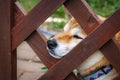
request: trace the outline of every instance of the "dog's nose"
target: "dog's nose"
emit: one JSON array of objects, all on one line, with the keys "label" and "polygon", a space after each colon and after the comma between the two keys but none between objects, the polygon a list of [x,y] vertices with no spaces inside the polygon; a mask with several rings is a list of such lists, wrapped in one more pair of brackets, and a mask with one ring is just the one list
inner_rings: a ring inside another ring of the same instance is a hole
[{"label": "dog's nose", "polygon": [[57,47],[57,43],[56,40],[48,40],[47,43],[47,45],[49,49],[53,49]]}]

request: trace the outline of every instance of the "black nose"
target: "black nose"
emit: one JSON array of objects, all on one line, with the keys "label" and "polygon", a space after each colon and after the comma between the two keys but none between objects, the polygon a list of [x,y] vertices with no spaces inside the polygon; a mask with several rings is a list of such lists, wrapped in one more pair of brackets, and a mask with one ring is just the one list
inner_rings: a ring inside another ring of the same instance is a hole
[{"label": "black nose", "polygon": [[57,45],[56,40],[48,40],[47,43],[47,45],[49,49],[53,49],[57,47]]}]

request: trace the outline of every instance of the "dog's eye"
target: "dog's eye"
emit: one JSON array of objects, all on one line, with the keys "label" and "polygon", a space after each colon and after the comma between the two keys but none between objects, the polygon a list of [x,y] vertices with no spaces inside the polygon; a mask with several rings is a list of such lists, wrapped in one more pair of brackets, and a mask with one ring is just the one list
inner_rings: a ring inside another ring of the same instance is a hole
[{"label": "dog's eye", "polygon": [[50,38],[56,37],[55,36],[55,35],[51,35]]},{"label": "dog's eye", "polygon": [[55,37],[55,35],[51,35],[49,38],[51,39]]},{"label": "dog's eye", "polygon": [[77,35],[72,36],[77,39],[83,39],[83,38]]},{"label": "dog's eye", "polygon": [[56,36],[54,35],[52,35],[48,37],[48,39],[52,39]]}]

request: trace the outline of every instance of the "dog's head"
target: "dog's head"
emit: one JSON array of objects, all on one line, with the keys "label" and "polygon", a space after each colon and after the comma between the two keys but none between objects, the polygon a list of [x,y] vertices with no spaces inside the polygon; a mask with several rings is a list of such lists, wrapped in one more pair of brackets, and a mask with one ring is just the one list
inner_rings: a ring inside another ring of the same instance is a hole
[{"label": "dog's head", "polygon": [[[76,46],[77,46],[77,44],[81,42],[84,37],[85,39],[86,35],[84,31],[83,31],[81,27],[76,21],[73,17],[65,26],[64,28],[64,32],[54,37],[53,37],[47,41],[47,48],[49,52],[50,55],[55,58],[59,59],[66,55],[68,53]],[[107,66],[105,65],[110,65],[109,61],[108,61],[100,51],[97,51],[94,53],[81,64],[80,65],[77,69],[78,71],[81,75],[82,76],[86,76],[87,74],[87,76],[92,74],[92,76],[95,71],[97,74],[95,75],[98,75],[98,73],[97,71],[102,71],[100,70],[104,71],[103,68]],[[99,79],[99,78],[95,80],[105,80],[109,78],[111,78],[108,80],[113,80],[111,79],[115,76],[111,76],[114,74],[116,77],[116,73],[114,70],[113,73],[112,73],[107,76],[106,75]]]},{"label": "dog's head", "polygon": [[86,36],[84,32],[80,26],[73,17],[65,26],[64,28],[64,32],[54,37],[53,37],[47,41],[47,48],[49,52],[49,54],[55,58],[57,58],[57,59],[61,58],[71,51],[82,39]]}]

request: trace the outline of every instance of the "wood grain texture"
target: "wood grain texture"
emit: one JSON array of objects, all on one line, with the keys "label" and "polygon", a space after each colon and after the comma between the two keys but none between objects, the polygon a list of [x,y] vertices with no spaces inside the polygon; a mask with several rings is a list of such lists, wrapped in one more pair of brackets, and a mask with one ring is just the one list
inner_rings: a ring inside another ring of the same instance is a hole
[{"label": "wood grain texture", "polygon": [[11,5],[10,7],[11,0],[0,0],[0,80],[11,80],[11,31],[10,33],[11,29],[11,16],[10,18],[11,14]]},{"label": "wood grain texture", "polygon": [[[65,78],[66,75],[67,77],[67,73],[68,74],[80,64],[93,53],[101,47],[117,33],[120,29],[120,22],[119,24],[120,16],[120,9],[118,10],[110,17],[93,32],[86,38],[75,48],[66,56],[58,62],[51,68],[50,68],[48,72],[42,76],[39,80],[61,80]],[[57,76],[57,77],[54,75],[55,73]],[[73,52],[77,51],[76,52],[76,53]],[[65,65],[64,67],[62,66]],[[104,36],[105,35],[107,36]],[[81,56],[78,56],[79,55]]]},{"label": "wood grain texture", "polygon": [[65,0],[53,0],[55,1],[47,0],[42,0],[38,5],[31,10],[31,12],[29,12],[29,14],[21,21],[12,29],[12,47],[13,45],[12,50],[13,50],[24,40],[36,29],[38,28],[40,24],[41,24],[55,11],[59,6],[63,4],[64,1],[65,3]]}]

